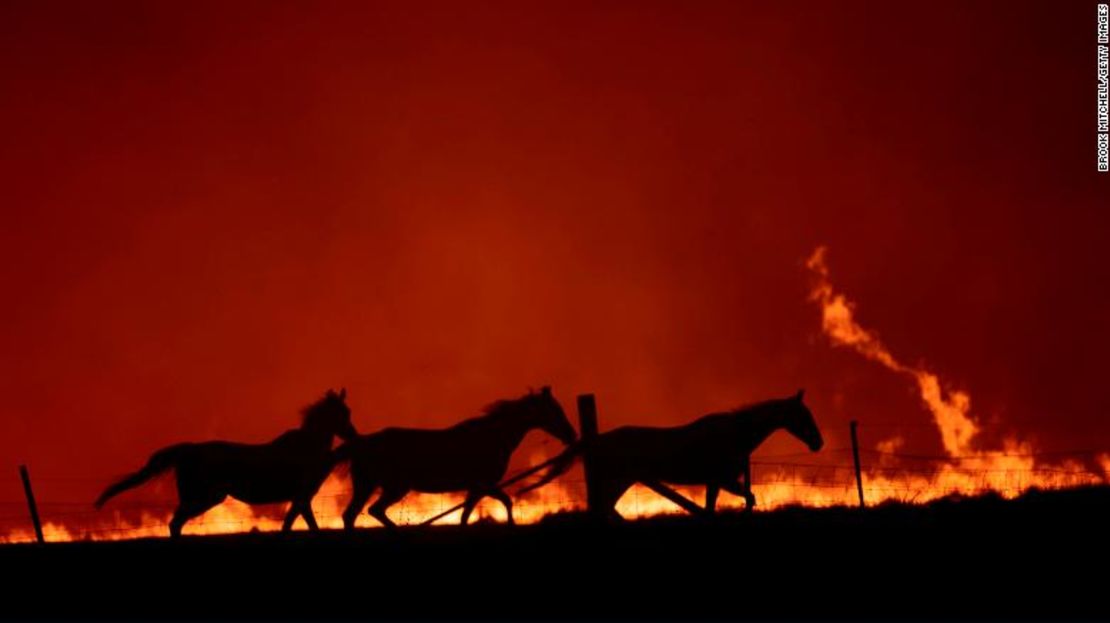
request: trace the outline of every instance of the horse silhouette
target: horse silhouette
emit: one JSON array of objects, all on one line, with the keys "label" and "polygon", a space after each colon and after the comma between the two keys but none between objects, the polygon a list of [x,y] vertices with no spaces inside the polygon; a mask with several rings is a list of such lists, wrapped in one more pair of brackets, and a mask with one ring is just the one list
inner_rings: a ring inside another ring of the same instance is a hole
[{"label": "horse silhouette", "polygon": [[[750,482],[750,454],[774,432],[783,428],[816,452],[823,446],[823,439],[811,413],[803,401],[804,392],[787,398],[769,400],[726,412],[709,414],[687,424],[674,427],[625,426],[600,434],[588,443],[590,467],[589,508],[612,517],[619,517],[615,507],[622,495],[636,482],[706,486],[705,510],[713,514],[720,490],[744,497],[749,511],[757,503]],[[546,484],[568,469],[574,460],[569,456],[550,470],[541,480],[521,490],[522,493]]]},{"label": "horse silhouette", "polygon": [[352,529],[358,515],[376,489],[381,488],[381,494],[367,512],[387,527],[396,527],[385,511],[411,491],[438,493],[466,491],[461,523],[465,525],[477,503],[487,495],[503,503],[512,524],[512,499],[497,486],[506,472],[511,455],[527,433],[534,429],[543,430],[568,445],[576,443],[576,433],[548,386],[537,393],[531,392],[518,399],[497,401],[486,407],[483,414],[444,429],[389,428],[348,441],[336,449],[336,463],[348,461],[353,487],[352,497],[343,515],[345,528]]},{"label": "horse silhouette", "polygon": [[220,441],[176,444],[155,452],[143,468],[110,485],[94,503],[97,508],[119,493],[138,486],[169,469],[175,470],[179,502],[169,525],[171,537],[179,537],[186,522],[219,504],[229,495],[248,504],[293,502],[283,522],[283,531],[289,531],[298,514],[303,517],[311,530],[319,529],[309,503],[331,470],[333,463],[332,446],[334,436],[350,440],[358,435],[350,420],[350,410],[345,403],[346,389],[336,393],[330,389],[322,399],[303,409],[301,427],[287,431],[267,444],[249,444]]}]

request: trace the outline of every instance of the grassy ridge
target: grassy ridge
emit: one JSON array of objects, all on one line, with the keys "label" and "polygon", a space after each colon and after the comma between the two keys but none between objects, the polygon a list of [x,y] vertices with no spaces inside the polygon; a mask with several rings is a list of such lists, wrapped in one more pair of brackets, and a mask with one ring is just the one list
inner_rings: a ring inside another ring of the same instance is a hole
[{"label": "grassy ridge", "polygon": [[485,525],[343,532],[229,535],[129,541],[8,546],[0,549],[0,563],[7,577],[3,612],[8,618],[107,617],[158,618],[482,618],[513,619],[708,618],[725,619],[896,618],[1110,619],[1110,556],[1110,487],[1030,493],[1016,500],[987,497],[942,500],[925,506],[886,505],[875,508],[790,509],[754,514],[726,514],[716,518],[662,517],[614,525],[596,525],[577,515],[561,515],[532,526]]}]

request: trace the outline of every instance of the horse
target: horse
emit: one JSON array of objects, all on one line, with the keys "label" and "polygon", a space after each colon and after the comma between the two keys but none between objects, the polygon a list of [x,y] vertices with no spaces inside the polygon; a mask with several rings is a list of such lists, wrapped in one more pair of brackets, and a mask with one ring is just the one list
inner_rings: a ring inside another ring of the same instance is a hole
[{"label": "horse", "polygon": [[513,523],[512,500],[498,485],[505,473],[511,456],[526,434],[534,429],[541,429],[569,446],[575,444],[577,436],[558,401],[553,397],[550,387],[545,386],[538,392],[531,392],[518,399],[500,400],[487,406],[481,415],[442,429],[420,429],[392,427],[348,441],[336,449],[336,464],[348,463],[353,486],[352,496],[343,516],[345,529],[353,529],[355,521],[371,495],[380,487],[382,492],[367,513],[389,528],[397,526],[385,512],[411,491],[432,493],[467,492],[460,524],[466,525],[475,506],[485,496],[493,497],[505,506],[509,523]]},{"label": "horse", "polygon": [[[753,509],[756,503],[750,480],[750,454],[774,432],[784,429],[807,445],[811,451],[819,451],[823,445],[823,438],[808,407],[803,402],[804,391],[799,390],[795,396],[765,401],[726,412],[712,413],[684,425],[673,427],[624,426],[598,435],[588,442],[590,483],[588,497],[589,508],[614,518],[620,517],[615,508],[617,502],[635,482],[706,486],[705,511],[714,513],[720,489],[744,497],[747,510]],[[522,493],[545,484],[567,470],[573,461],[571,457],[550,470],[540,481],[521,490]]]},{"label": "horse", "polygon": [[345,387],[337,393],[330,390],[318,401],[302,409],[302,423],[300,428],[287,431],[269,443],[249,444],[220,441],[176,444],[155,452],[143,468],[111,484],[94,503],[97,510],[119,493],[138,486],[162,473],[174,468],[179,502],[169,525],[171,537],[180,537],[184,524],[220,503],[229,496],[250,504],[292,503],[284,519],[283,532],[289,531],[298,515],[303,516],[310,530],[319,530],[310,503],[333,466],[333,438],[352,439],[358,434],[351,422]]}]

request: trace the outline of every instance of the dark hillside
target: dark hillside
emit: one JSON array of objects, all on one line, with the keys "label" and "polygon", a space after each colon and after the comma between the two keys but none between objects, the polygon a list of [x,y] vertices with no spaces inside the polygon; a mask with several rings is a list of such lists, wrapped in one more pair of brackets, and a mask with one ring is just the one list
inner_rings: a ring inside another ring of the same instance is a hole
[{"label": "dark hillside", "polygon": [[11,546],[0,548],[0,564],[5,572],[5,615],[9,618],[105,617],[154,618],[496,618],[500,619],[637,618],[795,619],[799,618],[964,619],[1109,619],[1107,522],[1110,517],[1110,488],[1031,493],[1012,502],[992,497],[941,501],[925,506],[890,505],[869,509],[789,509],[766,513],[724,515],[713,521],[671,516],[610,526],[593,526],[578,516],[557,516],[535,526],[474,525],[466,529],[447,527],[292,535],[260,534],[132,541]]}]

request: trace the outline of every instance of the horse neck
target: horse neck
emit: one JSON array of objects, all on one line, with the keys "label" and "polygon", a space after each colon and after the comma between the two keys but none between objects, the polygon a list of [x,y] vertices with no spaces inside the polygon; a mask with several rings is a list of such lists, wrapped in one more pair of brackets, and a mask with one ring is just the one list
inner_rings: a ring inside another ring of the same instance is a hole
[{"label": "horse neck", "polygon": [[493,417],[488,420],[488,432],[507,448],[514,449],[519,445],[528,432],[537,427],[526,418],[522,417],[517,417],[512,414],[504,414],[499,417]]},{"label": "horse neck", "polygon": [[296,430],[303,441],[314,446],[321,446],[330,449],[334,435],[334,432],[326,428],[316,425],[307,424]]},{"label": "horse neck", "polygon": [[770,405],[752,414],[738,413],[735,421],[740,424],[741,429],[750,441],[751,449],[756,448],[775,432],[786,427],[787,423],[787,414],[774,406]]}]

